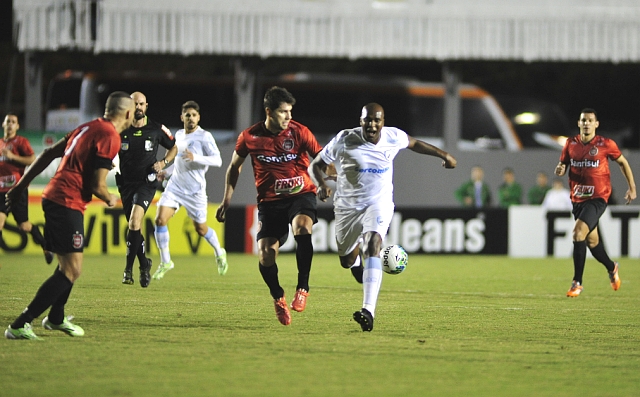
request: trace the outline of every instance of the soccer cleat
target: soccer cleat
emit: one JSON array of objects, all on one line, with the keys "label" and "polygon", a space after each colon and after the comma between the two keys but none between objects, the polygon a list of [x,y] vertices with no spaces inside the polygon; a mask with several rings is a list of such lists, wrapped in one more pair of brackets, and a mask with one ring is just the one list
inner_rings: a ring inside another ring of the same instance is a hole
[{"label": "soccer cleat", "polygon": [[166,273],[170,270],[174,268],[174,264],[172,260],[168,263],[161,263],[156,271],[153,275],[152,278],[155,280],[159,280],[163,278]]},{"label": "soccer cleat", "polygon": [[140,285],[142,288],[147,288],[150,283],[151,278],[150,273],[150,271],[152,267],[152,259],[150,258],[146,258],[147,262],[146,266],[141,266],[139,267],[140,273],[139,279]]},{"label": "soccer cleat", "polygon": [[289,325],[291,322],[291,316],[284,296],[278,299],[274,299],[274,305],[277,317],[279,321],[282,325]]},{"label": "soccer cleat", "polygon": [[580,282],[573,280],[572,283],[571,287],[568,291],[567,293],[567,297],[578,297],[582,291],[583,290],[583,286],[581,286]]},{"label": "soccer cleat", "polygon": [[43,327],[48,330],[58,330],[63,332],[70,336],[83,336],[85,332],[81,327],[70,322],[71,319],[73,319],[73,316],[68,316],[64,318],[62,324],[56,325],[50,322],[48,316],[43,319],[42,324]]},{"label": "soccer cleat", "polygon": [[43,250],[43,251],[45,258],[47,264],[51,264],[54,258],[54,256],[53,252],[45,250]]},{"label": "soccer cleat", "polygon": [[608,272],[611,285],[614,291],[618,290],[621,284],[621,281],[618,272],[618,267],[619,267],[617,262],[614,262],[615,264],[614,270],[612,272]]},{"label": "soccer cleat", "polygon": [[19,339],[42,340],[33,332],[31,324],[25,323],[23,328],[14,329],[10,326],[6,329],[4,334],[7,339],[15,339],[13,340]]},{"label": "soccer cleat", "polygon": [[134,281],[132,275],[132,271],[130,270],[125,270],[123,275],[122,284],[133,285],[134,283]]},{"label": "soccer cleat", "polygon": [[298,289],[297,289],[293,300],[291,304],[291,309],[297,312],[301,312],[305,310],[307,298],[310,294],[305,290],[301,288],[300,288]]},{"label": "soccer cleat", "polygon": [[364,308],[359,311],[356,311],[353,315],[354,320],[359,323],[361,327],[363,332],[368,332],[372,331],[374,319],[371,313],[366,309]]},{"label": "soccer cleat", "polygon": [[218,269],[218,273],[222,276],[226,274],[228,269],[227,256],[226,250],[223,247],[221,250],[222,253],[216,257],[216,261]]}]

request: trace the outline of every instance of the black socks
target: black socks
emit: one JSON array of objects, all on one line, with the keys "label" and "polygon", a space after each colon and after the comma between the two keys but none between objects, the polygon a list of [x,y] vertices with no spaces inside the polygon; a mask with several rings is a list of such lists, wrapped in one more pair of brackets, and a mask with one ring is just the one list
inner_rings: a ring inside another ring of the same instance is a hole
[{"label": "black socks", "polygon": [[303,289],[308,292],[309,290],[309,278],[313,255],[313,250],[312,237],[309,233],[305,235],[298,235],[294,237],[297,243],[296,254],[298,273],[298,280],[297,289]]},{"label": "black socks", "polygon": [[266,267],[259,263],[259,269],[263,279],[269,288],[271,296],[276,300],[284,296],[284,291],[281,287],[279,283],[278,274],[278,270],[277,263],[270,267]]}]

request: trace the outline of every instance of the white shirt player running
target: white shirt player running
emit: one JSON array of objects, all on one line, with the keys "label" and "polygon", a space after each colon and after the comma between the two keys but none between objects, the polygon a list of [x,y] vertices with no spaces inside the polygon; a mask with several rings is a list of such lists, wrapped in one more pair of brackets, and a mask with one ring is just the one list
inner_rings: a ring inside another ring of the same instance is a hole
[{"label": "white shirt player running", "polygon": [[[220,167],[222,163],[220,152],[211,133],[199,127],[193,132],[187,135],[184,129],[178,130],[175,135],[175,143],[178,150],[173,167],[173,171],[165,190],[174,194],[178,197],[197,194],[206,194],[206,182],[205,175],[209,166]],[[190,161],[184,157],[186,148],[193,154],[194,160]]]},{"label": "white shirt player running", "polygon": [[334,163],[338,174],[336,189],[333,200],[335,209],[353,209],[360,210],[374,204],[386,204],[393,205],[393,160],[400,150],[407,148],[409,144],[409,139],[406,132],[394,127],[382,127],[379,142],[374,144],[364,139],[361,126],[351,129],[343,130],[328,143],[320,153],[322,160],[328,164]]}]

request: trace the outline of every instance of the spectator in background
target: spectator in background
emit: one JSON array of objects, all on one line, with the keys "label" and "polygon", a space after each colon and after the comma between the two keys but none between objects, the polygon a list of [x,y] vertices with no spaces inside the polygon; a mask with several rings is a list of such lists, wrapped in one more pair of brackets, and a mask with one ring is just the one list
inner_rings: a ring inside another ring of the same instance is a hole
[{"label": "spectator in background", "polygon": [[499,203],[500,207],[507,207],[512,205],[521,204],[522,200],[522,188],[520,184],[515,181],[515,176],[514,171],[510,168],[505,168],[503,171],[503,184],[499,188],[498,192],[499,198]]},{"label": "spectator in background", "polygon": [[461,185],[455,192],[455,196],[460,203],[465,207],[480,208],[489,206],[491,202],[491,193],[488,185],[484,181],[484,170],[479,166],[474,166],[471,171],[471,179]]},{"label": "spectator in background", "polygon": [[543,202],[547,193],[551,188],[551,186],[549,186],[547,173],[542,172],[538,172],[536,179],[536,183],[528,192],[528,200],[529,204],[536,205],[541,205]]},{"label": "spectator in background", "polygon": [[547,192],[542,203],[542,207],[550,211],[554,211],[573,210],[573,205],[570,196],[570,191],[564,187],[562,179],[556,178],[553,181],[553,185],[551,189]]}]

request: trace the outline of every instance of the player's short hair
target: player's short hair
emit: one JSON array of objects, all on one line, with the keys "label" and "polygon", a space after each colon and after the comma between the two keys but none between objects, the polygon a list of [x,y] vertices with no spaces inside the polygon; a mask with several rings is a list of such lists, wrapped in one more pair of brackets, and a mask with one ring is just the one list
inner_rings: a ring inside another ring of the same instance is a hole
[{"label": "player's short hair", "polygon": [[592,108],[585,108],[581,110],[581,114],[589,113],[590,114],[594,114],[596,118],[597,121],[598,117],[596,110],[595,110]]},{"label": "player's short hair", "polygon": [[109,95],[106,101],[105,108],[105,115],[115,115],[125,111],[129,110],[131,102],[133,101],[129,94],[123,91],[115,91]]},{"label": "player's short hair", "polygon": [[295,105],[296,100],[292,94],[286,89],[278,86],[274,86],[267,90],[264,97],[264,108],[277,109],[283,102],[291,105]]},{"label": "player's short hair", "polygon": [[182,113],[183,113],[188,109],[193,109],[199,113],[200,113],[200,108],[197,102],[193,101],[194,100],[189,100],[182,105]]}]

